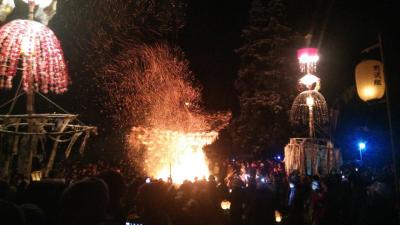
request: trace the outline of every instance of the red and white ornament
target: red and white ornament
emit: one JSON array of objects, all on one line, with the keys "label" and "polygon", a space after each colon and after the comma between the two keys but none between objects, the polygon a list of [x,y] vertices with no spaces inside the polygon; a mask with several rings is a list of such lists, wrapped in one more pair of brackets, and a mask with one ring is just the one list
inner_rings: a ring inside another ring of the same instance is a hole
[{"label": "red and white ornament", "polygon": [[[33,88],[38,91],[45,93],[49,92],[62,93],[67,90],[68,81],[67,68],[65,64],[62,48],[59,41],[51,29],[40,23],[28,20],[15,20],[6,24],[0,28],[0,88],[11,88],[12,84],[12,79],[16,74],[18,69],[22,69],[23,89],[28,90],[28,79],[32,76],[33,84]],[[23,68],[17,68],[20,64]]]}]

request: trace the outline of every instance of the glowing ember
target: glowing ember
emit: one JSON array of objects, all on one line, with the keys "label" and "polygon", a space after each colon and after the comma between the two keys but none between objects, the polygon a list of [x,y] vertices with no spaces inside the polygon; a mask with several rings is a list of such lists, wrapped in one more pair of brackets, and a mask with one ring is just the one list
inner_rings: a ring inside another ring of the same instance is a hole
[{"label": "glowing ember", "polygon": [[155,178],[160,178],[166,181],[171,176],[174,183],[183,183],[184,180],[194,181],[196,178],[201,179],[205,178],[207,179],[210,174],[206,157],[203,151],[203,146],[210,144],[214,141],[218,134],[217,132],[201,132],[187,133],[174,131],[153,129],[148,129],[135,127],[130,138],[131,144],[136,145],[141,145],[145,146],[147,150],[145,154],[146,161],[145,164],[145,169],[147,174]]}]

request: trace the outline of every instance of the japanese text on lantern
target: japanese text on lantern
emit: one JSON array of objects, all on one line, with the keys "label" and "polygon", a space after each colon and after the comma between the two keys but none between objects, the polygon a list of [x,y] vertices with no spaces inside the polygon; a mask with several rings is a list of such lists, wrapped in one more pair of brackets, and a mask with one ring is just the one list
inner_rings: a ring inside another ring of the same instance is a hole
[{"label": "japanese text on lantern", "polygon": [[382,79],[380,71],[380,66],[378,65],[374,65],[373,69],[374,79],[374,85],[382,85],[382,83],[381,79]]}]

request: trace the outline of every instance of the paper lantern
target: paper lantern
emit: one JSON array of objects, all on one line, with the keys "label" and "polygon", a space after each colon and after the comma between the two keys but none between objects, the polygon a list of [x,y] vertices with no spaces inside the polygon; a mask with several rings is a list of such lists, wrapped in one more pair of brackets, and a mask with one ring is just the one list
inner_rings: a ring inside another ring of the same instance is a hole
[{"label": "paper lantern", "polygon": [[281,213],[277,210],[275,210],[275,220],[278,224],[279,223],[282,221],[282,217]]},{"label": "paper lantern", "polygon": [[32,181],[40,181],[42,177],[42,175],[41,171],[34,171],[31,173],[31,177]]},{"label": "paper lantern", "polygon": [[315,102],[312,96],[310,96],[306,98],[306,103],[308,107],[313,107],[315,103]]},{"label": "paper lantern", "polygon": [[383,65],[380,61],[376,60],[364,60],[356,66],[355,73],[357,92],[360,98],[364,101],[368,101],[376,99],[380,99],[384,96],[385,92],[385,85],[384,78]]},{"label": "paper lantern", "polygon": [[307,74],[305,75],[300,79],[300,83],[306,85],[308,87],[316,83],[320,80],[317,76],[311,74]]},{"label": "paper lantern", "polygon": [[299,61],[300,67],[301,72],[309,74],[315,73],[316,71],[316,63],[317,63],[319,59],[318,50],[317,48],[302,48],[297,51],[297,56]]},{"label": "paper lantern", "polygon": [[223,200],[221,203],[221,208],[224,210],[229,210],[230,208],[231,202],[227,200]]}]

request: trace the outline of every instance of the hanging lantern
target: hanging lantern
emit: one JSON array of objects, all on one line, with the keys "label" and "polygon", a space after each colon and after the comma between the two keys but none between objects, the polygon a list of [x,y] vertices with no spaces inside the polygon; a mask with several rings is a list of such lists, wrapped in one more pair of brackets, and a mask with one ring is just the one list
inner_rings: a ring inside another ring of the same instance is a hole
[{"label": "hanging lantern", "polygon": [[56,93],[62,93],[66,91],[68,82],[67,69],[65,63],[63,54],[60,43],[54,34],[49,28],[38,22],[27,20],[15,20],[6,24],[0,28],[0,88],[6,88],[10,89],[12,86],[12,79],[17,73],[17,67],[22,70],[22,77],[23,87],[26,92],[28,85],[29,78],[32,78],[33,88],[38,91],[45,93],[50,91]]},{"label": "hanging lantern", "polygon": [[310,96],[306,98],[306,105],[309,107],[313,107],[315,103],[315,102],[312,96]]},{"label": "hanging lantern", "polygon": [[300,67],[301,72],[309,74],[315,73],[316,71],[316,65],[319,59],[318,50],[317,48],[302,48],[297,51],[297,56],[299,61]]},{"label": "hanging lantern", "polygon": [[282,217],[281,213],[277,210],[275,210],[275,220],[278,224],[279,223],[282,221]]},{"label": "hanging lantern", "polygon": [[290,122],[294,124],[308,124],[309,120],[309,108],[311,107],[313,111],[313,117],[314,123],[321,125],[328,123],[328,109],[326,101],[322,94],[317,91],[313,90],[308,90],[301,93],[297,96],[293,102],[292,107],[290,111]]},{"label": "hanging lantern", "polygon": [[311,88],[312,85],[320,81],[320,79],[316,76],[311,74],[307,74],[303,76],[299,81],[302,85],[303,84],[309,88]]},{"label": "hanging lantern", "polygon": [[40,181],[42,177],[42,175],[41,171],[34,171],[31,173],[31,177],[32,181]]},{"label": "hanging lantern", "polygon": [[357,92],[359,96],[363,101],[367,101],[377,99],[379,99],[383,97],[385,93],[385,85],[384,78],[383,65],[380,61],[376,60],[364,60],[356,66],[355,73]]},{"label": "hanging lantern", "polygon": [[230,208],[231,202],[227,200],[223,200],[221,203],[221,208],[224,210],[229,210]]}]

